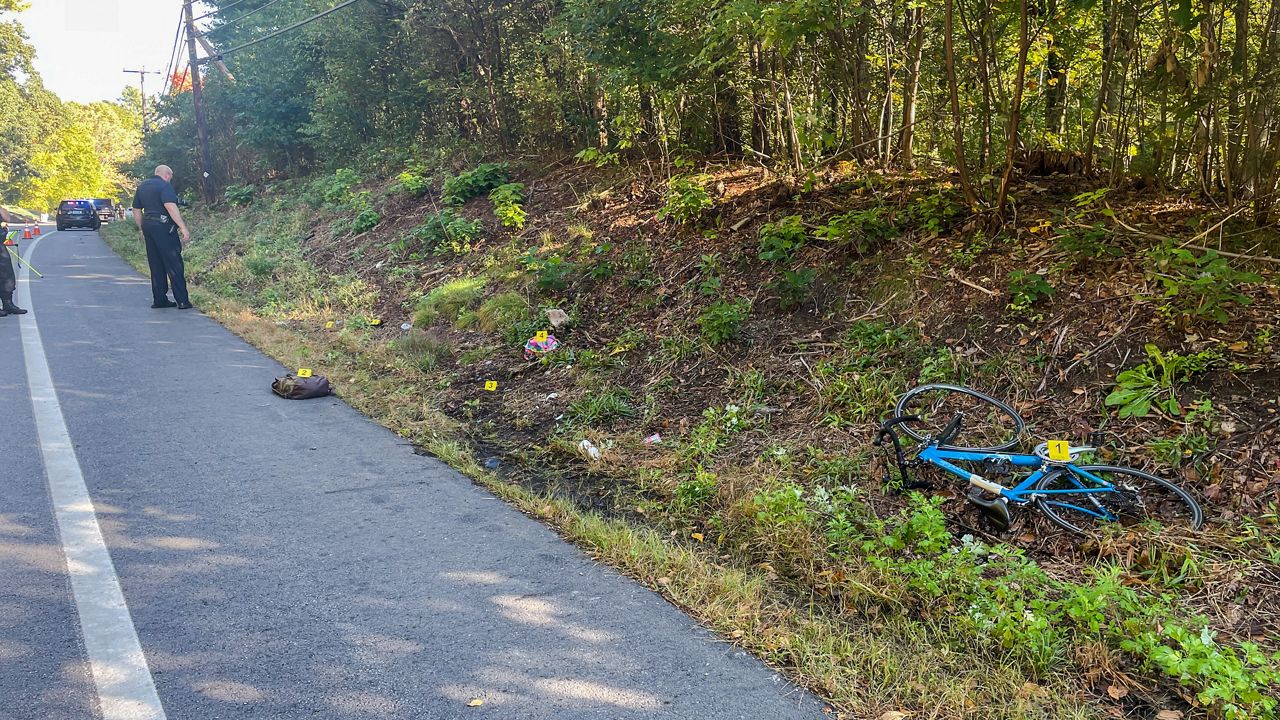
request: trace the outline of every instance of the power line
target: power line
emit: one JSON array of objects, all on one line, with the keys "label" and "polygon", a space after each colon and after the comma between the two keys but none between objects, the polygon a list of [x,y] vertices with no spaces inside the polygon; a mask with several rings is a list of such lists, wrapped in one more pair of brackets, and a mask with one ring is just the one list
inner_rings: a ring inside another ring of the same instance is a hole
[{"label": "power line", "polygon": [[[220,52],[217,57],[222,59],[227,55],[286,33],[311,23],[355,3],[361,0],[347,0],[334,7],[274,32],[267,35]],[[202,58],[198,62],[207,62],[213,58]]]},{"label": "power line", "polygon": [[172,84],[172,75],[176,72],[177,54],[182,31],[184,27],[183,17],[183,13],[180,11],[169,60],[166,67],[165,74],[164,86],[162,90],[162,94],[167,94]]},{"label": "power line", "polygon": [[[236,1],[194,18],[193,21],[203,19],[220,13],[245,1],[246,0],[234,0]],[[192,0],[186,0],[189,2]]]},{"label": "power line", "polygon": [[219,31],[227,27],[229,27],[279,2],[281,0],[269,0],[266,3],[256,8],[251,9],[242,14],[218,26],[214,31]]}]

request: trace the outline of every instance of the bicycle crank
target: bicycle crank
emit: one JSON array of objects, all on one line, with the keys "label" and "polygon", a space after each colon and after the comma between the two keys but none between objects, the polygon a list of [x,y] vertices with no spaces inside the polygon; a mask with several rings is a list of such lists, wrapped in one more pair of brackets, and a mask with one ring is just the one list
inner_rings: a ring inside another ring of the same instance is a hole
[{"label": "bicycle crank", "polygon": [[1010,527],[1012,520],[1007,498],[1001,495],[989,500],[982,497],[983,492],[981,488],[974,487],[966,496],[968,501],[979,507],[989,520],[1002,531]]}]

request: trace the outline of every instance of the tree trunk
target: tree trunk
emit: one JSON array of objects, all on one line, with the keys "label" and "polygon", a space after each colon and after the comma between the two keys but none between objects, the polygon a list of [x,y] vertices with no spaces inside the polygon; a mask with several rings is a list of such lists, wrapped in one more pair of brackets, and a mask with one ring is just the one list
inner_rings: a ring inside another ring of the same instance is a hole
[{"label": "tree trunk", "polygon": [[892,28],[892,18],[886,17],[882,26],[885,42],[883,55],[884,59],[884,90],[878,127],[877,152],[879,163],[883,166],[887,164],[891,158],[894,121],[894,48]]},{"label": "tree trunk", "polygon": [[654,139],[655,133],[655,123],[652,94],[652,89],[647,85],[639,87],[640,138],[641,142],[645,144],[651,143]]},{"label": "tree trunk", "polygon": [[1011,106],[1007,137],[1006,158],[1005,168],[1000,182],[996,205],[996,214],[1003,216],[1007,200],[1008,190],[1019,145],[1019,136],[1023,90],[1026,80],[1026,67],[1029,48],[1028,9],[1027,0],[1021,0],[1019,12],[1019,47],[1014,94]]},{"label": "tree trunk", "polygon": [[784,55],[781,64],[781,74],[785,107],[785,118],[792,163],[796,172],[800,174],[803,170],[802,155],[796,122],[794,106],[788,78],[789,70],[789,65]]},{"label": "tree trunk", "polygon": [[908,57],[906,85],[904,89],[903,114],[898,146],[898,159],[904,169],[910,170],[915,168],[913,151],[914,129],[923,47],[924,32],[923,9],[918,5],[909,9],[907,15],[907,22],[910,39],[908,43]]},{"label": "tree trunk", "polygon": [[1226,177],[1227,195],[1228,203],[1234,203],[1242,183],[1241,162],[1245,121],[1242,116],[1241,91],[1247,69],[1249,0],[1237,0],[1234,10],[1234,40],[1228,101]]},{"label": "tree trunk", "polygon": [[964,148],[963,118],[960,111],[954,57],[953,37],[954,29],[954,0],[944,0],[944,59],[952,117],[955,159],[961,188],[971,212],[979,212],[979,202],[969,177]]},{"label": "tree trunk", "polygon": [[1114,62],[1118,31],[1118,8],[1120,0],[1111,0],[1104,5],[1103,49],[1100,84],[1094,107],[1094,111],[1087,133],[1084,146],[1085,157],[1084,162],[1085,172],[1090,174],[1093,170],[1095,151],[1095,144],[1103,112],[1109,107],[1109,97],[1111,67]]},{"label": "tree trunk", "polygon": [[752,104],[751,146],[759,153],[767,157],[771,154],[769,139],[770,135],[768,127],[769,123],[766,105],[762,90],[763,84],[766,78],[766,70],[761,48],[758,41],[752,41],[749,53],[752,72],[752,82],[751,86]]}]

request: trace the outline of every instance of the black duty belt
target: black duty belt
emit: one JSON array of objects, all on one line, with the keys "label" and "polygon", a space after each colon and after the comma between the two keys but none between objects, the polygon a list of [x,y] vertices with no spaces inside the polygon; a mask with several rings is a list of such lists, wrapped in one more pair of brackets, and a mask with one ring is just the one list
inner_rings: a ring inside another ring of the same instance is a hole
[{"label": "black duty belt", "polygon": [[145,213],[144,211],[143,220],[167,223],[171,221],[168,215],[163,214]]}]

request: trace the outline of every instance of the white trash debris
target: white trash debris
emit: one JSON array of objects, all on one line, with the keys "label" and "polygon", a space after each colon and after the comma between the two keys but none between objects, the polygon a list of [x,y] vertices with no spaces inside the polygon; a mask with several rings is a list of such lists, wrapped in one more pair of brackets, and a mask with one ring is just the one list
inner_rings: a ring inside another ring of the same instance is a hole
[{"label": "white trash debris", "polygon": [[579,448],[590,460],[598,460],[602,456],[600,451],[589,439],[583,439],[579,444]]}]

